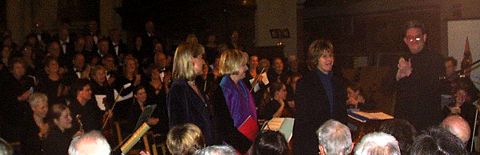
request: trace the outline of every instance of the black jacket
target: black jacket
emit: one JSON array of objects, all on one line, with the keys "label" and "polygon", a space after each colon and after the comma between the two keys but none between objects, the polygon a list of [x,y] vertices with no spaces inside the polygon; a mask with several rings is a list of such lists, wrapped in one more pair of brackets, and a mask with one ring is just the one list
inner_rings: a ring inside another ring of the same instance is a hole
[{"label": "black jacket", "polygon": [[[176,125],[187,123],[191,123],[197,125],[201,130],[204,136],[207,145],[213,145],[215,140],[214,133],[214,128],[212,118],[209,112],[209,108],[206,102],[202,101],[202,100],[187,83],[187,80],[174,80],[167,96],[167,104],[169,123],[170,128]],[[206,96],[202,94],[203,98]]]},{"label": "black jacket", "polygon": [[[440,82],[439,77],[443,75],[445,70],[442,57],[438,54],[430,51],[424,50],[416,54],[410,54],[405,57],[411,61],[413,70],[410,76],[401,79],[395,83],[396,89],[395,116],[397,118],[404,119],[408,121],[419,131],[426,129],[430,126],[438,125],[441,119],[440,98]],[[395,74],[391,77],[395,78]]]},{"label": "black jacket", "polygon": [[316,70],[305,73],[303,78],[298,82],[297,86],[295,102],[296,104],[295,120],[293,132],[293,146],[295,154],[302,154],[309,155],[318,154],[318,139],[315,132],[323,123],[330,119],[334,119],[345,124],[347,119],[346,107],[346,103],[347,98],[344,83],[340,77],[334,76],[332,78],[334,101],[333,113],[330,115],[330,104],[326,92]]}]

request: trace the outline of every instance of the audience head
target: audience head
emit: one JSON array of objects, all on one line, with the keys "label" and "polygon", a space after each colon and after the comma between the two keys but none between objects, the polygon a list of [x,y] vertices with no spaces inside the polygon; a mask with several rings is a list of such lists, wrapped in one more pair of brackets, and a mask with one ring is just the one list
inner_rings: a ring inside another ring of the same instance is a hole
[{"label": "audience head", "polygon": [[96,83],[100,84],[104,84],[105,81],[106,83],[106,79],[107,71],[105,67],[101,65],[95,65],[97,66],[93,67],[91,74],[92,78]]},{"label": "audience head", "polygon": [[351,134],[349,128],[343,124],[335,120],[328,120],[321,126],[319,128],[316,132],[318,137],[320,154],[323,155],[347,155],[351,153],[353,145],[352,144]]},{"label": "audience head", "polygon": [[280,82],[272,82],[269,88],[270,96],[272,99],[279,100],[286,100],[287,94],[287,90],[285,84],[284,84]]},{"label": "audience head", "polygon": [[48,56],[52,56],[56,58],[58,58],[60,56],[61,50],[60,44],[56,41],[52,41],[49,45],[47,49],[47,54]]},{"label": "audience head", "polygon": [[[134,91],[133,91],[135,99],[138,103],[146,104],[147,98],[147,93],[145,87],[141,85],[140,85],[136,87],[135,87]],[[145,104],[144,106],[146,106]]]},{"label": "audience head", "polygon": [[386,155],[384,154],[393,155],[399,155],[401,154],[397,140],[392,136],[388,134],[381,132],[375,132],[367,134],[361,140],[355,147],[355,155]]},{"label": "audience head", "polygon": [[257,69],[257,68],[259,65],[259,59],[257,55],[251,55],[248,61],[248,64],[249,68],[253,69]]},{"label": "audience head", "polygon": [[49,118],[49,122],[50,126],[54,126],[58,127],[61,131],[64,131],[72,127],[72,119],[71,114],[69,109],[66,105],[62,104],[53,104],[48,112],[47,117]]},{"label": "audience head", "polygon": [[235,49],[230,49],[223,52],[220,57],[219,64],[220,74],[225,75],[232,75],[245,76],[245,71],[247,70],[246,63],[247,65],[248,56],[247,54],[239,50]]},{"label": "audience head", "polygon": [[72,83],[71,88],[72,94],[75,98],[85,100],[87,101],[91,99],[91,97],[92,93],[91,88],[89,84],[89,81],[85,79],[77,79]]},{"label": "audience head", "polygon": [[198,39],[195,34],[188,34],[186,38],[186,43],[193,44],[198,44],[199,43]]},{"label": "audience head", "polygon": [[309,58],[310,66],[313,69],[318,69],[323,72],[328,72],[332,71],[333,67],[334,59],[334,49],[333,45],[329,40],[319,39],[320,40],[316,40],[311,43],[308,50],[309,54]]},{"label": "audience head", "polygon": [[211,44],[215,44],[216,42],[216,35],[214,34],[209,34],[207,37],[207,44],[210,43]]},{"label": "audience head", "polygon": [[102,59],[102,63],[108,71],[115,70],[116,70],[116,64],[114,56],[111,54],[106,54]]},{"label": "audience head", "polygon": [[12,146],[6,141],[4,139],[0,138],[0,155],[13,155],[14,150]]},{"label": "audience head", "polygon": [[209,146],[201,149],[195,152],[194,155],[237,155],[237,153],[234,148],[230,147],[232,146],[224,145],[212,145],[214,146]]},{"label": "audience head", "polygon": [[459,138],[462,142],[466,144],[470,138],[471,132],[470,127],[467,121],[460,116],[458,115],[450,115],[445,118],[440,125],[440,127],[447,129],[450,132]]},{"label": "audience head", "polygon": [[79,137],[74,138],[71,142],[69,147],[68,150],[69,155],[110,155],[111,149],[111,148],[106,139],[100,132],[96,131],[92,131],[90,132],[85,134]]},{"label": "audience head", "polygon": [[72,61],[72,62],[74,66],[74,67],[78,67],[80,68],[84,67],[85,63],[85,56],[81,53],[76,53],[74,56],[73,60]]},{"label": "audience head", "polygon": [[203,60],[203,56],[205,52],[203,47],[199,44],[187,44],[183,43],[185,44],[180,44],[177,48],[175,52],[173,66],[173,78],[176,79],[194,80],[197,76],[202,74],[203,70],[203,64],[205,64],[205,61]]},{"label": "audience head", "polygon": [[26,64],[24,60],[20,58],[13,58],[9,63],[10,72],[11,72],[14,77],[18,79],[22,77],[26,74]]},{"label": "audience head", "polygon": [[444,62],[446,75],[449,76],[453,75],[454,74],[456,70],[457,64],[458,63],[456,59],[452,57],[447,57],[449,58],[446,58]]},{"label": "audience head", "polygon": [[145,23],[145,29],[148,33],[152,33],[156,30],[155,29],[153,21],[149,20]]},{"label": "audience head", "polygon": [[425,155],[429,154],[442,155],[465,155],[468,153],[463,142],[458,138],[445,129],[437,127],[434,127],[429,129],[422,134],[417,137],[414,142],[410,151],[410,155]]},{"label": "audience head", "polygon": [[298,60],[296,55],[292,54],[287,57],[287,61],[291,71],[296,72],[298,72]]},{"label": "audience head", "polygon": [[41,118],[45,118],[48,112],[48,99],[46,95],[42,93],[37,93],[37,92],[30,95],[28,101],[31,109],[32,109],[34,116],[37,116]]},{"label": "audience head", "polygon": [[55,73],[59,73],[60,69],[60,66],[58,61],[57,58],[53,57],[49,57],[51,56],[47,57],[44,66],[45,64],[44,68],[46,73],[48,74]]},{"label": "audience head", "polygon": [[279,57],[275,57],[273,60],[273,62],[272,69],[276,72],[280,72],[284,71],[284,64],[283,59]]},{"label": "audience head", "polygon": [[161,52],[163,53],[164,52],[163,48],[163,44],[161,42],[157,41],[156,41],[153,46],[154,52],[153,50],[154,53]]},{"label": "audience head", "polygon": [[[264,68],[264,71],[268,71],[270,67],[270,61],[267,59],[264,58],[260,60],[259,63],[259,67],[258,67],[259,69]],[[259,72],[262,70],[258,70]]]},{"label": "audience head", "polygon": [[192,154],[197,150],[203,147],[204,147],[204,139],[201,132],[200,128],[193,124],[188,123],[186,124],[178,125],[171,128],[167,135],[167,137],[166,144],[168,149],[172,155],[190,155]]},{"label": "audience head", "polygon": [[288,155],[290,151],[289,150],[287,142],[284,136],[280,132],[276,131],[265,131],[265,132],[258,134],[252,147],[253,147],[254,155]]},{"label": "audience head", "polygon": [[416,131],[412,124],[411,125],[408,121],[401,119],[392,119],[394,120],[389,120],[384,122],[380,127],[379,131],[382,132],[392,135],[398,141],[400,150],[402,154],[408,154],[412,144],[416,135]]},{"label": "audience head", "polygon": [[98,48],[101,54],[105,55],[106,54],[109,52],[109,40],[104,38],[102,40],[101,38],[98,42]]},{"label": "audience head", "polygon": [[167,67],[168,63],[168,59],[166,55],[164,54],[166,53],[160,52],[155,52],[154,60],[154,64],[161,68],[166,67]]},{"label": "audience head", "polygon": [[138,72],[138,66],[139,66],[137,61],[138,60],[132,57],[125,57],[124,59],[123,74],[126,75],[136,75]]}]

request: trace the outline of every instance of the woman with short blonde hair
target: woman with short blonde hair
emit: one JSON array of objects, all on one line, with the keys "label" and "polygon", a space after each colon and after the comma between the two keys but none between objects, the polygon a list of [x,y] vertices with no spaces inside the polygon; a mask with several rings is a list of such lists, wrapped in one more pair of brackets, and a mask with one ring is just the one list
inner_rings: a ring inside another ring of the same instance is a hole
[{"label": "woman with short blonde hair", "polygon": [[[217,89],[214,90],[214,95],[212,99],[215,104],[214,108],[216,125],[216,130],[218,133],[219,140],[232,146],[242,154],[247,152],[256,136],[258,130],[256,109],[253,97],[247,86],[243,81],[246,75],[248,69],[247,64],[248,55],[240,50],[234,49],[229,49],[222,53],[219,62],[220,73],[224,76],[220,78],[220,82]],[[246,126],[250,126],[252,128],[244,127]]]},{"label": "woman with short blonde hair", "polygon": [[242,67],[246,65],[248,60],[248,55],[245,53],[239,50],[235,49],[230,49],[232,50],[227,50],[225,53],[227,54],[222,54],[220,58],[219,65],[220,70],[220,74],[225,75],[235,75],[240,74],[239,71],[241,68]]}]

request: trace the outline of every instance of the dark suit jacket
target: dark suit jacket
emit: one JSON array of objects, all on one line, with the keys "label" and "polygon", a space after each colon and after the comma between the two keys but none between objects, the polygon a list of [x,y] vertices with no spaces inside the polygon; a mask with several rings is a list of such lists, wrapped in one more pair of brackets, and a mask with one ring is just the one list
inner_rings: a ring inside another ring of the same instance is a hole
[{"label": "dark suit jacket", "polygon": [[347,118],[345,101],[347,100],[346,93],[346,89],[340,77],[335,76],[332,78],[334,93],[333,91],[334,101],[333,113],[330,114],[328,97],[319,76],[317,75],[316,71],[311,71],[304,74],[304,77],[298,82],[295,101],[297,109],[295,115],[295,120],[293,132],[293,146],[295,154],[303,154],[307,155],[318,154],[318,139],[315,132],[324,122],[330,119],[334,119],[343,123],[346,123]]},{"label": "dark suit jacket", "polygon": [[[441,120],[440,93],[440,87],[441,85],[439,77],[443,75],[445,70],[442,57],[437,53],[428,50],[424,50],[416,54],[410,54],[405,57],[411,60],[413,70],[410,76],[403,78],[396,82],[396,90],[395,113],[396,118],[404,119],[408,121],[419,131],[426,129],[431,126],[439,125],[438,124]],[[395,78],[395,75],[391,76]]]},{"label": "dark suit jacket", "polygon": [[127,45],[123,42],[120,40],[120,42],[116,45],[119,47],[118,54],[115,52],[115,46],[114,46],[112,41],[109,41],[109,47],[110,53],[114,54],[117,57],[123,56],[122,57],[126,54],[127,54],[128,50]]}]

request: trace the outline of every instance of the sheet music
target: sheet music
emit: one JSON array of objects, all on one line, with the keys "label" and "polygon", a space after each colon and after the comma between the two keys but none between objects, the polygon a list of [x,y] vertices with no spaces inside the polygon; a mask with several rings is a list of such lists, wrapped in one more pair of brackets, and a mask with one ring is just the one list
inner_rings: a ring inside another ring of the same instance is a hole
[{"label": "sheet music", "polygon": [[295,119],[293,118],[272,118],[263,129],[263,130],[267,130],[278,131],[284,135],[288,143],[292,137],[293,133],[293,128]]},{"label": "sheet music", "polygon": [[103,99],[106,98],[106,95],[95,95],[95,99],[97,103],[97,106],[103,111],[107,110],[106,109],[104,102],[103,104]]},{"label": "sheet music", "polygon": [[117,102],[119,102],[129,99],[133,97],[133,92],[131,92],[128,94],[124,96],[119,96],[119,94],[114,88],[114,97],[116,100],[118,96],[118,98]]},{"label": "sheet music", "polygon": [[364,117],[371,120],[380,120],[393,119],[394,117],[390,115],[386,114],[382,112],[371,112],[373,113],[360,111],[354,111],[356,112],[352,112],[354,113]]}]

